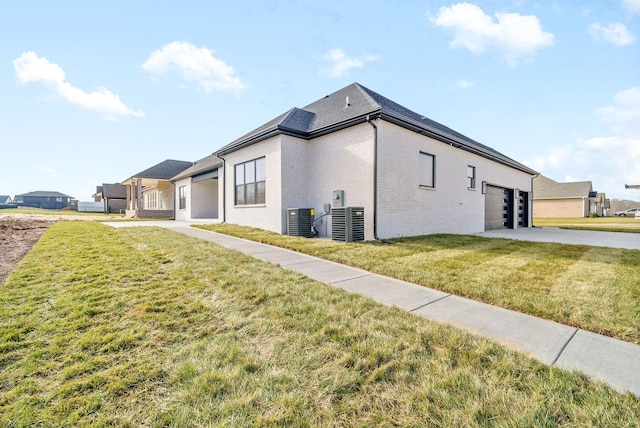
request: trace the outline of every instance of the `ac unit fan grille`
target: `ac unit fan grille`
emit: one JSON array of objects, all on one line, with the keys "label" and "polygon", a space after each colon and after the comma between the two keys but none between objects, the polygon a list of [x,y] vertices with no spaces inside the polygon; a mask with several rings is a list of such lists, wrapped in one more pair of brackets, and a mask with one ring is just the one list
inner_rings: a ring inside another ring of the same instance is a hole
[{"label": "ac unit fan grille", "polygon": [[332,208],[332,239],[336,241],[351,242],[360,241],[364,241],[364,207],[344,207],[340,208]]}]

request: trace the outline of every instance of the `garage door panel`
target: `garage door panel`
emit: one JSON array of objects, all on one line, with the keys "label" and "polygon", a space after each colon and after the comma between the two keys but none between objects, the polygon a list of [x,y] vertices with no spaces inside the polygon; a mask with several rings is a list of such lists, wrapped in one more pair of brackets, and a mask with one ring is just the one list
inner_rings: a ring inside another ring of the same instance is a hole
[{"label": "garage door panel", "polygon": [[486,185],[485,204],[485,230],[491,230],[509,228],[511,224],[511,211],[513,195],[513,191],[511,190],[496,186]]}]

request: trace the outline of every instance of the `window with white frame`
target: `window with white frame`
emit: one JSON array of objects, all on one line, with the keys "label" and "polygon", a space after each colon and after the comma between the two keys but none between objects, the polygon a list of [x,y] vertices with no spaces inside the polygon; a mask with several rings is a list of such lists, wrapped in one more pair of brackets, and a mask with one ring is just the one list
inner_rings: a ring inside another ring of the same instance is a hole
[{"label": "window with white frame", "polygon": [[180,186],[179,189],[179,209],[184,210],[182,209],[186,209],[186,186]]},{"label": "window with white frame", "polygon": [[476,170],[475,166],[468,165],[467,170],[467,176],[468,188],[471,189],[475,189],[476,187]]},{"label": "window with white frame", "polygon": [[235,165],[235,205],[252,205],[265,203],[266,179],[265,158],[263,157]]},{"label": "window with white frame", "polygon": [[435,188],[435,156],[431,154],[420,152],[419,167],[420,178],[419,186],[422,187]]},{"label": "window with white frame", "polygon": [[150,209],[156,209],[157,207],[157,193],[155,192],[150,192],[148,195],[148,204],[147,208]]}]

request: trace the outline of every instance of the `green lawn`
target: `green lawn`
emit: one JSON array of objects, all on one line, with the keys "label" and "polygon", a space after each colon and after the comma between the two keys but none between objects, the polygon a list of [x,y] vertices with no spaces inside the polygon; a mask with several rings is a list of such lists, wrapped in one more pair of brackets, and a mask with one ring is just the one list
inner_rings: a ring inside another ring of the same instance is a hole
[{"label": "green lawn", "polygon": [[459,235],[434,235],[394,240],[395,245],[374,242],[356,243],[343,243],[322,239],[308,239],[276,234],[262,230],[224,224],[199,227],[287,248],[407,281],[563,323],[635,343],[640,343],[640,251],[548,243],[540,243]]},{"label": "green lawn", "polygon": [[640,233],[640,220],[628,217],[618,217],[612,216],[610,217],[582,218],[534,218],[533,224],[538,227],[557,227],[567,229],[617,232],[636,233]]},{"label": "green lawn", "polygon": [[95,222],[59,222],[50,228],[0,289],[0,426],[124,426],[509,426],[636,427],[640,425],[640,398],[631,394],[621,394],[580,374],[545,365],[482,338],[417,317],[399,309],[385,307],[366,298],[319,283],[304,276],[215,245],[164,229],[150,228],[113,229]]}]

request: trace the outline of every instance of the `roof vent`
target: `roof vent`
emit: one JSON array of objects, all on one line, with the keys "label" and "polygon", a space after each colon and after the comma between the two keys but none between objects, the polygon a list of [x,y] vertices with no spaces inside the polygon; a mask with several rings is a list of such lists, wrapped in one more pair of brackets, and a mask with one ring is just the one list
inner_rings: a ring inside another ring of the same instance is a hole
[{"label": "roof vent", "polygon": [[344,108],[346,109],[347,108],[350,106],[349,99],[349,98],[347,95]]}]

